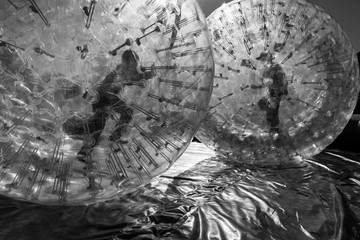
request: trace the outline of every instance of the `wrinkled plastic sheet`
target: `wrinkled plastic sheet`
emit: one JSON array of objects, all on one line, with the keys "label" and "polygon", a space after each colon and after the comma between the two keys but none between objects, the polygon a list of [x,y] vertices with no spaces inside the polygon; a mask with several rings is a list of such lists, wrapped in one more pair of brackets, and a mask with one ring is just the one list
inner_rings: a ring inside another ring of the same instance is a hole
[{"label": "wrinkled plastic sheet", "polygon": [[192,143],[188,149],[169,171],[134,192],[110,201],[88,206],[45,206],[12,200],[4,197],[0,197],[0,239],[34,240],[83,239],[207,239],[215,240],[252,239],[266,240],[291,239],[311,239],[338,240],[359,239],[360,215],[360,170],[359,155],[329,150],[315,157],[296,164],[278,167],[266,167],[262,168],[242,165],[224,158],[217,157],[202,144]]}]

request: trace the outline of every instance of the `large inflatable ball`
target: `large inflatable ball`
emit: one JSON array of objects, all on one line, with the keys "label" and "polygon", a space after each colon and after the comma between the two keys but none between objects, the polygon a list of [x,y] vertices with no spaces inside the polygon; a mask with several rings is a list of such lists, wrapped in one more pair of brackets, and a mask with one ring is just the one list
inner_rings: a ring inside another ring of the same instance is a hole
[{"label": "large inflatable ball", "polygon": [[213,57],[205,19],[196,2],[191,0],[60,0],[56,1],[40,0],[19,1],[11,0],[0,0],[0,193],[14,198],[41,203],[58,204],[84,204],[108,199],[119,193],[125,193],[148,181],[168,169],[185,150],[195,133],[207,110],[213,83]]},{"label": "large inflatable ball", "polygon": [[204,143],[219,153],[247,163],[266,164],[277,164],[299,156],[308,157],[319,153],[338,136],[347,123],[356,104],[359,87],[358,75],[359,71],[356,55],[347,37],[338,23],[321,8],[303,0],[238,0],[223,5],[212,13],[207,19],[214,48],[215,64],[215,77],[213,94],[207,116],[197,136]]}]

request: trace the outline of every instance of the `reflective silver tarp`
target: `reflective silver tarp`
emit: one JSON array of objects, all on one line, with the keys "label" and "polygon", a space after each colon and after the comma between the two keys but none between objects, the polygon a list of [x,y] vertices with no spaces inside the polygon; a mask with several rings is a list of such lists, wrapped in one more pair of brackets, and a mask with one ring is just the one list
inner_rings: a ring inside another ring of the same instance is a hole
[{"label": "reflective silver tarp", "polygon": [[253,239],[266,240],[311,239],[338,240],[359,239],[360,218],[360,170],[359,155],[333,151],[326,151],[312,159],[293,165],[278,167],[257,168],[246,166],[218,157],[201,144],[192,143],[180,160],[165,174],[132,193],[109,202],[88,206],[65,207],[61,206],[43,206],[0,197],[0,239],[34,240],[89,239],[208,239],[214,240]]}]

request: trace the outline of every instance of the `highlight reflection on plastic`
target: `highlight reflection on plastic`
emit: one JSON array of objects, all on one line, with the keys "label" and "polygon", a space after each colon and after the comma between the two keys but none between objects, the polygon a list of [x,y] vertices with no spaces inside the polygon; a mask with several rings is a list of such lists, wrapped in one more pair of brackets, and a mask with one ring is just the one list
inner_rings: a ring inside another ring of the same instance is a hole
[{"label": "highlight reflection on plastic", "polygon": [[80,1],[74,0],[62,1],[33,0],[29,1],[0,1],[0,167],[0,192],[10,197],[42,203],[83,204],[110,198],[120,192],[124,193],[144,183],[169,168],[185,150],[205,114],[209,102],[213,76],[213,59],[204,18],[196,2],[191,0],[179,1],[132,1],[120,0]]},{"label": "highlight reflection on plastic", "polygon": [[241,0],[225,4],[213,12],[207,19],[215,52],[215,77],[213,94],[208,115],[196,136],[208,146],[223,154],[249,163],[264,164],[280,163],[298,155],[307,157],[319,153],[339,135],[349,119],[356,104],[359,87],[358,77],[359,73],[356,55],[348,39],[338,24],[319,7],[302,0]]}]

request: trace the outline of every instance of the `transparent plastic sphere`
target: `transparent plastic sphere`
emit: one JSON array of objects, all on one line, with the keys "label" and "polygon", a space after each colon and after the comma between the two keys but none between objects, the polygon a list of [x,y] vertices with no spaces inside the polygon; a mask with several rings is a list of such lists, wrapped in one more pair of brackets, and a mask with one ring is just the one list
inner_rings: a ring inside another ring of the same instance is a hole
[{"label": "transparent plastic sphere", "polygon": [[196,2],[192,0],[147,1],[143,0],[82,0],[50,1],[46,0],[14,1],[1,0],[0,11],[0,193],[14,198],[48,204],[84,204],[108,199],[119,193],[126,193],[168,169],[179,157],[188,146],[207,110],[213,85],[214,63],[205,19]]},{"label": "transparent plastic sphere", "polygon": [[213,93],[208,113],[197,135],[200,140],[218,152],[249,163],[266,164],[276,164],[300,156],[308,157],[319,153],[337,137],[346,125],[356,104],[359,90],[359,73],[357,57],[347,37],[336,21],[317,6],[302,0],[241,0],[222,5],[209,16],[207,20],[214,48],[215,68],[215,76]]}]

